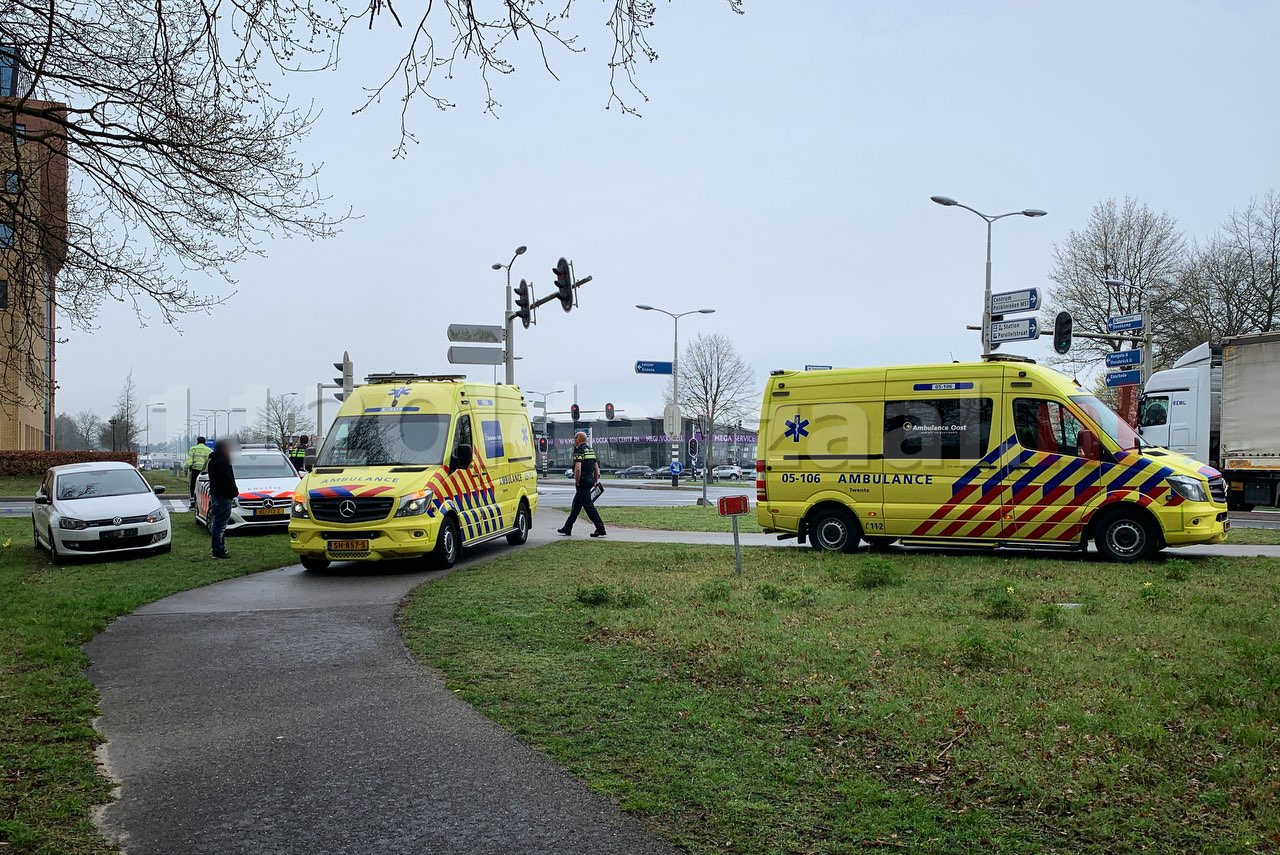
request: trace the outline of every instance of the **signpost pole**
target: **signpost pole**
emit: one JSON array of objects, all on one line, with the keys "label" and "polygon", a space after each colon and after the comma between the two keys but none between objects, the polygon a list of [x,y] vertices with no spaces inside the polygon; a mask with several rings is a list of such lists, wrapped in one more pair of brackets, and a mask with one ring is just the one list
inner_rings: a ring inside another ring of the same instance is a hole
[{"label": "signpost pole", "polygon": [[504,316],[505,383],[512,386],[515,382],[514,326],[513,303],[513,293],[510,281],[511,270],[508,264],[507,271],[506,298],[506,310]]},{"label": "signpost pole", "polygon": [[739,533],[738,515],[732,515],[732,526],[734,542],[735,558],[735,573],[740,576],[742,572],[741,551]]},{"label": "signpost pole", "polygon": [[[678,340],[678,317],[674,317],[673,330],[673,343],[672,380],[673,388],[672,403],[679,408],[679,363]],[[678,418],[676,431],[672,436],[672,487],[679,487],[679,476],[675,470],[674,464],[679,459],[683,420]]]}]

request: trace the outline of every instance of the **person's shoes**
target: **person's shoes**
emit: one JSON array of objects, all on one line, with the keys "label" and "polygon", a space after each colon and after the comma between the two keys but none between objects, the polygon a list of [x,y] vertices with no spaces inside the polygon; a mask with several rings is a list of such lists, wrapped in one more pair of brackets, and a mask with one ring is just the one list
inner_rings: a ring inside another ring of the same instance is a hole
[{"label": "person's shoes", "polygon": [[214,553],[212,557],[215,559],[228,559],[232,556],[225,552],[220,553]]},{"label": "person's shoes", "polygon": [[589,535],[594,538],[603,537],[607,536],[607,531],[602,529],[600,530],[594,531]]},{"label": "person's shoes", "polygon": [[563,528],[557,529],[557,533],[566,536],[571,536],[572,532]]}]

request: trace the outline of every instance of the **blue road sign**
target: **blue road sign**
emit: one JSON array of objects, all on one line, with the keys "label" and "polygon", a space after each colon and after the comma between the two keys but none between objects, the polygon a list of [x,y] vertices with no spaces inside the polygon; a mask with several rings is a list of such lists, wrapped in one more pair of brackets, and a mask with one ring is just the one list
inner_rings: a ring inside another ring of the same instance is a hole
[{"label": "blue road sign", "polygon": [[1109,317],[1107,320],[1107,325],[1109,333],[1115,333],[1142,329],[1145,324],[1145,318],[1143,313],[1135,313],[1125,315]]},{"label": "blue road sign", "polygon": [[1040,296],[1038,288],[1033,287],[1016,291],[998,293],[991,296],[990,312],[994,315],[1000,315],[1018,312],[1035,311],[1040,307]]},{"label": "blue road sign", "polygon": [[673,372],[673,363],[669,361],[637,361],[635,364],[635,373],[640,374],[671,375]]},{"label": "blue road sign", "polygon": [[674,460],[671,464],[671,474],[678,476],[683,473],[683,466],[679,460]]},{"label": "blue road sign", "polygon": [[1031,317],[1014,320],[994,322],[989,325],[989,341],[993,344],[1003,342],[1037,339],[1039,333],[1038,322],[1036,318]]},{"label": "blue road sign", "polygon": [[1105,382],[1108,387],[1116,387],[1138,385],[1142,383],[1142,371],[1137,369],[1108,373],[1105,377]]},{"label": "blue road sign", "polygon": [[1142,351],[1139,349],[1129,349],[1106,354],[1105,363],[1108,368],[1140,365],[1142,362]]}]

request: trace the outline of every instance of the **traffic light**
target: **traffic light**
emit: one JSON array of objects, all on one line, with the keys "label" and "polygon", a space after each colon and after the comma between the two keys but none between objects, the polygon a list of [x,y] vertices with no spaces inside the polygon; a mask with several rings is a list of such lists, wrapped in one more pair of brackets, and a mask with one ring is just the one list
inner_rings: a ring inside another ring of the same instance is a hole
[{"label": "traffic light", "polygon": [[570,411],[573,423],[577,423],[579,421],[581,412],[579,405],[573,404]]},{"label": "traffic light", "polygon": [[548,449],[548,442],[547,437],[543,436],[538,438],[538,450],[540,454],[546,454]]},{"label": "traffic light", "polygon": [[531,287],[523,278],[515,289],[515,301],[517,308],[515,315],[519,318],[526,329],[530,326],[532,318],[532,308],[533,296]]},{"label": "traffic light", "polygon": [[561,257],[552,271],[556,277],[555,283],[561,305],[565,312],[569,312],[573,308],[574,300],[574,292],[571,269],[569,263],[565,258]]},{"label": "traffic light", "polygon": [[1072,344],[1073,328],[1073,322],[1071,314],[1065,310],[1059,312],[1055,317],[1053,341],[1055,351],[1059,354],[1067,354]]},{"label": "traffic light", "polygon": [[334,384],[341,386],[341,391],[335,393],[335,398],[342,402],[354,390],[354,367],[348,353],[344,351],[342,361],[333,363],[334,368],[341,372],[341,376],[334,378]]},{"label": "traffic light", "polygon": [[615,417],[615,409],[613,403],[606,403],[604,411],[605,413],[606,419],[612,421]]}]

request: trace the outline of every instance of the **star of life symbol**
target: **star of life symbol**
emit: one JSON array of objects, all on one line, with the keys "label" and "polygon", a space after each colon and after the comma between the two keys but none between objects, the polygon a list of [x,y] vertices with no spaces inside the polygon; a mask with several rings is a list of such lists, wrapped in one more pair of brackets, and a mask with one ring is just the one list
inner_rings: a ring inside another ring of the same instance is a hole
[{"label": "star of life symbol", "polygon": [[523,442],[526,444],[529,442],[529,435],[528,430],[526,426],[522,425],[521,430]]},{"label": "star of life symbol", "polygon": [[784,437],[791,438],[795,443],[799,443],[802,437],[807,437],[809,434],[807,427],[810,423],[809,419],[802,419],[799,413],[797,413],[794,420],[786,420],[785,422],[787,429]]},{"label": "star of life symbol", "polygon": [[392,398],[392,405],[393,407],[397,406],[400,398],[409,394],[410,391],[409,387],[403,386],[392,389],[390,393]]}]

